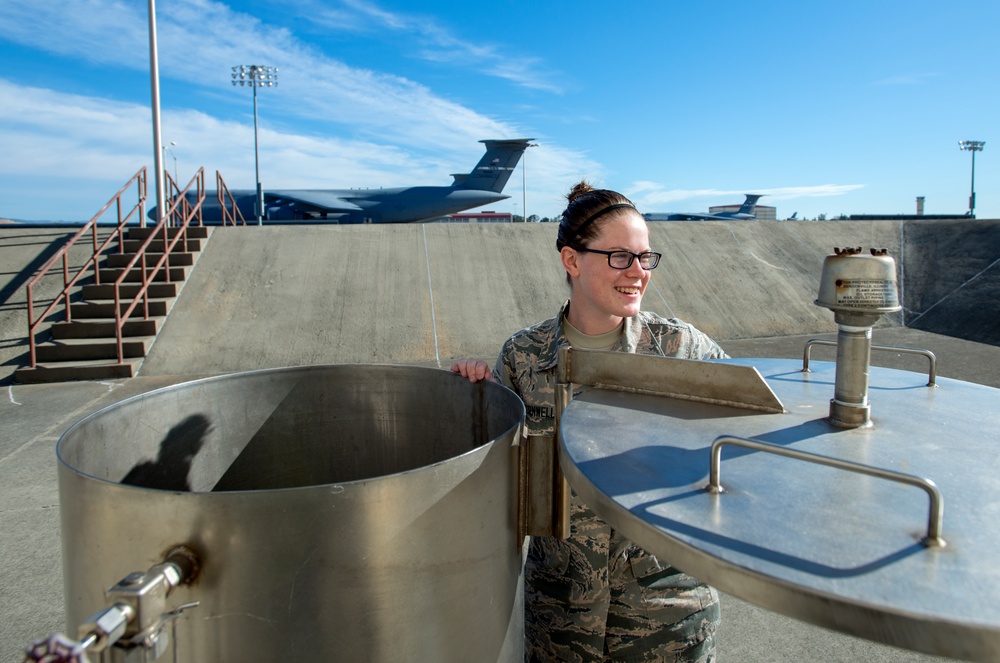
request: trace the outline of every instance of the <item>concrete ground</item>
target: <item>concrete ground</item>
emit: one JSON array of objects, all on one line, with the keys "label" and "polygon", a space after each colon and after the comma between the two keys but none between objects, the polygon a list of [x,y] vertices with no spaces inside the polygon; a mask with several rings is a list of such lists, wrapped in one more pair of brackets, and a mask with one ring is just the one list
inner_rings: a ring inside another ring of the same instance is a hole
[{"label": "concrete ground", "polygon": [[[86,415],[129,396],[196,377],[266,367],[323,363],[384,362],[447,368],[455,357],[474,356],[492,359],[503,340],[515,329],[552,315],[567,293],[552,248],[554,225],[481,227],[444,224],[379,227],[293,226],[215,230],[138,377],[126,380],[35,385],[13,384],[11,375],[26,359],[24,284],[69,230],[4,227],[0,232],[0,470],[0,661],[16,661],[29,641],[64,629],[55,444],[65,430]],[[832,313],[813,305],[822,258],[835,246],[862,244],[898,251],[906,245],[901,226],[894,222],[851,222],[840,224],[654,224],[653,245],[667,250],[646,297],[645,308],[687,319],[715,336],[734,357],[801,357],[804,340],[817,335],[833,339]],[[810,660],[851,663],[858,660],[887,662],[946,660],[881,645],[801,623],[724,595],[719,659],[751,663]],[[887,319],[875,332],[876,344],[929,348],[937,354],[939,375],[1000,387],[1000,347],[900,326],[901,315]],[[926,359],[891,352],[875,353],[873,364],[925,372]],[[813,359],[831,359],[833,349],[816,348]],[[948,294],[934,298],[938,310]]]}]

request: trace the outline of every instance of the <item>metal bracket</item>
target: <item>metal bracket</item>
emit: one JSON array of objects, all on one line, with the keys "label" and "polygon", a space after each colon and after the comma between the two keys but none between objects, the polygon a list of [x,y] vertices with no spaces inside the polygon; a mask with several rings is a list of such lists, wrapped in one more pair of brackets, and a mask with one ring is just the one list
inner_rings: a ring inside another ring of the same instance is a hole
[{"label": "metal bracket", "polygon": [[568,512],[569,491],[558,465],[555,437],[551,435],[523,436],[521,440],[520,469],[521,480],[519,494],[520,516],[519,521],[520,529],[518,541],[522,541],[524,536],[555,536],[562,539],[568,537],[568,519],[562,516]]}]

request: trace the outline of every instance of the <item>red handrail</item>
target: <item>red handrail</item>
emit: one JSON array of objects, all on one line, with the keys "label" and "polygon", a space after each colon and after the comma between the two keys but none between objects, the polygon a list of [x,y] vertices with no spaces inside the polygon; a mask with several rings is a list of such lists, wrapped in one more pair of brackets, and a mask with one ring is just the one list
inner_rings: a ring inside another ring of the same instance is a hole
[{"label": "red handrail", "polygon": [[[144,320],[149,320],[148,301],[148,287],[163,268],[166,282],[171,282],[170,267],[170,255],[179,240],[182,245],[181,252],[187,252],[187,242],[186,231],[193,220],[197,219],[198,225],[202,225],[201,209],[206,196],[204,170],[202,166],[192,178],[183,191],[174,196],[170,205],[150,234],[140,246],[133,257],[123,269],[114,284],[115,319],[117,358],[119,363],[124,362],[123,341],[123,326],[142,299]],[[141,277],[141,286],[124,312],[122,310],[120,287],[136,264],[140,263]],[[151,243],[161,232],[164,248],[161,256],[154,267],[148,268],[146,260],[146,251]],[[195,188],[197,200],[193,206],[186,196],[193,185]],[[170,240],[168,228],[179,228]]]},{"label": "red handrail", "polygon": [[[168,224],[171,227],[180,227],[183,223],[184,219],[193,215],[193,206],[186,195],[192,184],[194,179],[190,182],[183,192],[168,171],[165,171],[165,178],[167,183],[168,193],[168,200],[173,202],[168,208],[165,217],[169,219]],[[197,214],[198,226],[202,225],[202,216]]]},{"label": "red handrail", "polygon": [[[217,195],[222,215],[222,225],[224,226],[231,222],[233,226],[237,226],[237,216],[241,226],[246,226],[246,222],[236,203],[234,198],[226,185],[219,171],[216,171],[217,189]],[[230,212],[227,203],[232,205],[233,212]]]},{"label": "red handrail", "polygon": [[[147,174],[144,166],[110,199],[108,203],[47,262],[27,285],[29,358],[32,369],[37,366],[36,337],[42,324],[62,301],[65,307],[65,322],[72,322],[70,296],[73,288],[92,267],[95,283],[100,283],[99,260],[113,241],[117,238],[119,254],[124,252],[124,227],[137,215],[140,222],[144,219],[144,206],[147,196]],[[182,192],[167,172],[165,177],[171,186],[171,202],[152,231],[114,283],[115,318],[117,353],[119,363],[124,362],[123,343],[123,331],[124,323],[142,300],[144,319],[149,319],[147,288],[162,268],[166,270],[166,280],[170,281],[170,255],[180,240],[182,252],[187,252],[186,229],[197,219],[197,225],[202,226],[201,208],[205,198],[204,168],[200,168]],[[60,261],[62,261],[64,288],[40,316],[34,316],[34,287]],[[68,252],[89,229],[93,236],[93,254],[73,277],[69,275]],[[140,262],[142,277],[140,287],[123,313],[120,291],[121,285],[129,271],[135,267]],[[117,210],[117,224],[108,238],[98,245],[97,222],[113,204]],[[151,242],[161,231],[163,235],[164,251],[154,267],[148,268],[146,260],[146,252]],[[134,184],[137,190],[138,202],[123,215],[122,198]],[[192,205],[186,194],[194,186],[196,193],[196,204]],[[170,241],[167,227],[181,228]]]},{"label": "red handrail", "polygon": [[[97,263],[106,248],[117,238],[119,242],[119,252],[123,251],[121,239],[124,227],[136,214],[140,223],[144,220],[144,206],[147,195],[147,169],[143,167],[109,200],[107,204],[85,224],[52,258],[45,263],[36,275],[27,285],[27,305],[29,352],[30,367],[36,367],[36,336],[41,325],[62,301],[65,306],[65,320],[71,323],[70,295],[73,288],[89,269],[93,268],[95,283],[100,283],[100,274]],[[64,288],[37,319],[34,314],[34,289],[38,283],[52,268],[58,261],[62,261]],[[74,276],[70,279],[68,259],[69,251],[89,230],[92,234],[93,254]],[[117,208],[117,225],[109,237],[98,247],[97,221],[110,209],[113,204]],[[123,217],[122,198],[133,185],[137,189],[137,201]]]}]

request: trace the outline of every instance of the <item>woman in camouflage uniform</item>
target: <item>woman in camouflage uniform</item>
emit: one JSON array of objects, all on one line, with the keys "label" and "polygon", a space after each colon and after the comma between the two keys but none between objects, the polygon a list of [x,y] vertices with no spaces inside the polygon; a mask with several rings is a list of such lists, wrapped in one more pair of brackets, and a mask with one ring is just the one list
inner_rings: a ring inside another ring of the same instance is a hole
[{"label": "woman in camouflage uniform", "polygon": [[[571,530],[569,538],[532,537],[525,566],[526,660],[533,662],[662,661],[707,662],[715,660],[715,632],[720,618],[717,591],[670,566],[632,543],[598,517],[574,494],[571,500]],[[470,359],[456,363],[451,369],[472,380],[497,379],[520,395],[526,406],[526,423],[529,435],[553,434],[555,369],[560,345],[694,359],[723,358],[727,356],[713,340],[687,323],[639,310],[642,296],[661,255],[651,251],[646,221],[627,198],[614,191],[596,190],[582,181],[568,194],[568,205],[562,216],[556,244],[572,293],[556,317],[515,333],[504,345],[492,373],[486,362]]]}]

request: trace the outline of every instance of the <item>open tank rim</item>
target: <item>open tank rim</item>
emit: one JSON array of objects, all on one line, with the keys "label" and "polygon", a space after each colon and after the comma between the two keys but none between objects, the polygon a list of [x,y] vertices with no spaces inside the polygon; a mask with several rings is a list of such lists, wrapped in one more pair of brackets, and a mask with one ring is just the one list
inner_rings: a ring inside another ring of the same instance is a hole
[{"label": "open tank rim", "polygon": [[395,478],[428,470],[477,453],[520,427],[526,415],[524,404],[518,395],[501,383],[492,380],[480,381],[485,389],[500,388],[515,398],[520,410],[520,415],[514,425],[502,431],[486,443],[454,456],[403,471],[346,481],[292,487],[251,490],[209,491],[177,491],[131,485],[99,477],[74,467],[63,457],[63,443],[76,429],[110,412],[158,394],[166,393],[197,384],[227,381],[250,375],[261,375],[271,373],[294,373],[336,368],[379,368],[392,370],[429,371],[454,375],[456,379],[467,379],[444,369],[385,363],[347,363],[343,364],[322,364],[278,367],[229,373],[188,380],[134,395],[106,406],[82,418],[61,434],[56,444],[56,455],[59,466],[77,476],[104,484],[119,486],[124,489],[150,492],[154,494],[232,496],[300,492],[337,486],[356,486]]}]

